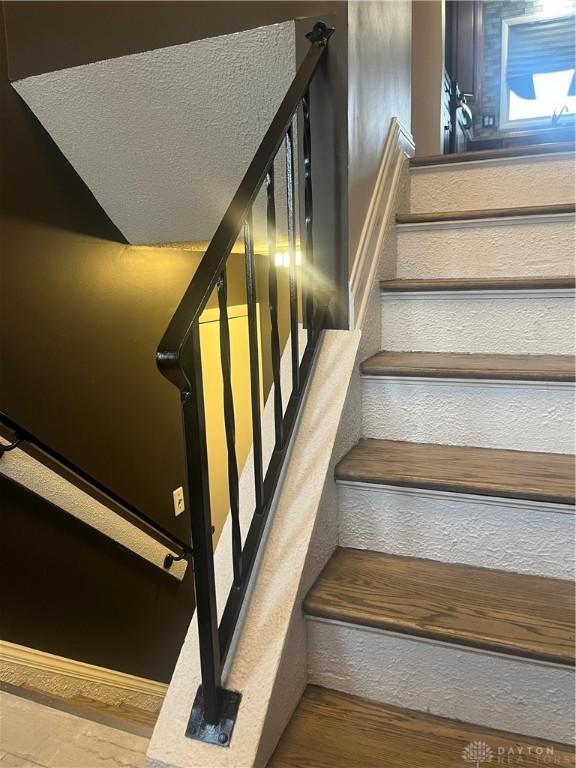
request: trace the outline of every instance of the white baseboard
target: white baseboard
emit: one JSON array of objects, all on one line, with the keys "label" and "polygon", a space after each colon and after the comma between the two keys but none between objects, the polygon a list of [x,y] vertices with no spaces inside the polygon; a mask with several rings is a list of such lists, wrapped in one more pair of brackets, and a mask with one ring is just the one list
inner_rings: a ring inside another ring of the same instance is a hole
[{"label": "white baseboard", "polygon": [[400,123],[397,119],[392,118],[388,132],[376,181],[350,275],[349,287],[350,305],[350,328],[361,328],[373,282],[380,260],[382,243],[390,218],[394,212],[394,203],[402,169],[407,157],[414,155],[414,144],[412,136]]},{"label": "white baseboard", "polygon": [[72,700],[82,697],[116,706],[125,705],[151,712],[158,712],[161,706],[167,689],[166,684],[138,677],[117,671],[58,656],[5,641],[0,641],[0,682],[22,687]]}]

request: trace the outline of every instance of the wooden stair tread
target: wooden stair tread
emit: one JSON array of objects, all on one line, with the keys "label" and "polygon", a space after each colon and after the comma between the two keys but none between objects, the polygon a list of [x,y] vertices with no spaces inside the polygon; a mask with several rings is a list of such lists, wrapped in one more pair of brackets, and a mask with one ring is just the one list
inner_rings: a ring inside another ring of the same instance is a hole
[{"label": "wooden stair tread", "polygon": [[381,351],[362,363],[361,370],[364,375],[381,376],[456,378],[502,380],[545,381],[571,382],[575,380],[575,357],[568,355],[547,355],[543,354],[527,355],[446,353],[430,352],[399,352]]},{"label": "wooden stair tread", "polygon": [[574,457],[570,455],[518,451],[487,448],[453,446],[373,439],[360,440],[336,466],[336,478],[342,480],[427,489],[566,504],[574,504]]},{"label": "wooden stair tread", "polygon": [[450,279],[404,279],[384,280],[380,282],[380,287],[383,292],[399,293],[404,292],[466,291],[523,290],[574,289],[576,285],[576,278],[571,276],[550,277],[515,277],[478,279],[480,278]]},{"label": "wooden stair tread", "polygon": [[410,167],[419,167],[439,165],[446,165],[486,160],[503,159],[515,157],[525,157],[546,154],[552,154],[562,152],[574,152],[575,148],[574,142],[569,141],[565,142],[551,142],[547,143],[486,150],[475,150],[467,152],[416,157],[411,158]]},{"label": "wooden stair tread", "polygon": [[397,224],[408,224],[476,220],[481,219],[510,218],[522,216],[535,216],[568,214],[576,212],[576,204],[572,203],[499,208],[443,212],[430,212],[398,214],[396,218]]},{"label": "wooden stair tread", "polygon": [[[543,759],[535,753],[537,747],[549,746],[564,767],[574,766],[574,751],[571,747],[476,726],[369,701],[354,696],[315,686],[308,686],[269,763],[269,768],[382,768],[386,766],[397,768],[460,768],[464,765],[463,752],[471,742],[483,741],[495,751],[504,747],[505,753],[517,746],[524,746],[523,763],[527,768],[540,768]],[[535,747],[529,754],[528,745]]]},{"label": "wooden stair tread", "polygon": [[363,550],[338,548],[305,600],[305,610],[310,615],[524,657],[568,665],[574,665],[574,596],[572,582],[535,576],[391,555]]}]

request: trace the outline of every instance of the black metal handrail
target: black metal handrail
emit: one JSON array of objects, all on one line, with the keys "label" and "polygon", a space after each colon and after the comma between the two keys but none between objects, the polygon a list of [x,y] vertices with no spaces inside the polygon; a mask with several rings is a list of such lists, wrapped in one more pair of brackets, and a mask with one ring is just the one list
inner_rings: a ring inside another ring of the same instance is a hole
[{"label": "black metal handrail", "polygon": [[170,551],[166,555],[163,566],[168,570],[175,561],[189,558],[193,552],[188,542],[183,542],[112,491],[47,444],[37,436],[22,427],[5,414],[0,411],[0,425],[4,425],[14,437],[9,443],[0,444],[0,460],[4,454],[25,445],[36,455],[41,456],[44,462],[49,462],[54,469],[60,470],[65,477],[80,485],[85,489],[96,493],[100,499],[127,521],[134,525]]},{"label": "black metal handrail", "polygon": [[[194,561],[196,601],[202,685],[198,688],[185,735],[222,746],[228,746],[242,694],[222,688],[222,666],[229,651],[286,453],[327,311],[328,294],[314,276],[313,237],[312,160],[309,87],[323,57],[333,29],[320,22],[306,35],[311,45],[261,143],[158,347],[157,363],[161,373],[181,391],[187,475],[185,491],[190,516]],[[199,319],[214,289],[218,295],[221,362],[231,523],[233,581],[219,625],[215,585],[208,461]],[[236,432],[231,380],[230,339],[227,308],[227,260],[242,231],[244,238],[255,499],[255,510],[243,544],[239,510],[239,477],[235,448]],[[266,469],[263,462],[260,399],[259,349],[252,207],[263,185],[266,193],[268,295],[275,437],[274,451]],[[285,148],[289,271],[289,289],[292,389],[284,414],[280,372],[281,354],[278,315],[278,283],[275,259],[276,241],[276,215],[274,162],[283,143]],[[299,310],[296,262],[295,143],[294,123],[300,111],[301,173],[303,188],[303,256],[301,285],[303,325],[307,333],[305,350],[301,356],[298,343]]]}]

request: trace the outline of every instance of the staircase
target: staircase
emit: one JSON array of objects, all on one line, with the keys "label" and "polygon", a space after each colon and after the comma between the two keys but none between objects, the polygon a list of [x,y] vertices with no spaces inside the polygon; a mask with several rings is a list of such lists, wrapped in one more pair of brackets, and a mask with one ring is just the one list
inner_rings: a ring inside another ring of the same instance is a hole
[{"label": "staircase", "polygon": [[411,213],[397,217],[397,278],[381,283],[381,352],[361,363],[363,438],[337,465],[340,544],[307,597],[309,685],[272,758],[270,766],[384,766],[426,768],[488,764],[575,765],[572,747],[574,716],[574,593],[573,589],[574,497],[574,156],[561,147],[549,152],[510,150],[420,160],[411,162]]}]

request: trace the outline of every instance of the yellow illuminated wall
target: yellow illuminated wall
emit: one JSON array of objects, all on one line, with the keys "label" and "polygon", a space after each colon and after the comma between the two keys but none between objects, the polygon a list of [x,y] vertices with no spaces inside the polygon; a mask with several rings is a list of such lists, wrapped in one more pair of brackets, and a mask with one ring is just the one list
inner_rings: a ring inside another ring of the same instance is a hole
[{"label": "yellow illuminated wall", "polygon": [[[189,535],[185,516],[174,517],[172,492],[186,481],[179,391],[159,373],[154,360],[158,344],[204,254],[190,246],[132,246],[16,218],[3,219],[3,248],[0,254],[0,307],[9,321],[4,325],[17,331],[3,334],[0,385],[0,409],[90,475],[164,528],[184,538]],[[228,512],[227,452],[224,429],[217,300],[213,294],[202,317],[201,334],[213,521],[217,538]],[[242,470],[252,442],[244,252],[233,252],[227,264],[233,393],[236,419],[238,469]],[[265,400],[272,385],[268,291],[268,256],[261,253],[255,255],[258,313],[261,401]],[[280,345],[283,350],[289,334],[288,268],[278,267],[278,305]]]},{"label": "yellow illuminated wall", "polygon": [[[214,544],[218,539],[229,511],[229,495],[227,449],[224,420],[223,388],[221,367],[218,310],[210,309],[204,312],[200,320],[200,334],[209,468],[212,521],[215,528]],[[247,306],[230,306],[228,311],[231,354],[231,374],[236,430],[236,455],[240,475],[252,445],[252,418],[250,386],[250,371],[248,363],[248,329]],[[263,397],[261,367],[260,368],[260,402],[261,410]],[[259,333],[259,304],[257,308],[258,328]]]}]

